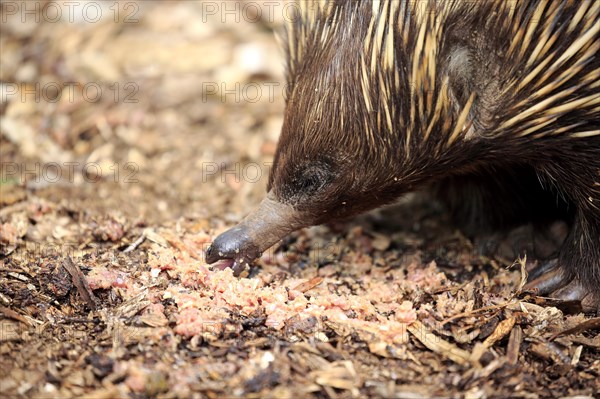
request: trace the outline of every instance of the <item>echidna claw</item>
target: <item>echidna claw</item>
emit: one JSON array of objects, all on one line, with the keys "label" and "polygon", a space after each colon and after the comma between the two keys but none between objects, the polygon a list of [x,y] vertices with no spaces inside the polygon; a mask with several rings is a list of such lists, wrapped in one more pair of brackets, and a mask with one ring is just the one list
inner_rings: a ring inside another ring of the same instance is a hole
[{"label": "echidna claw", "polygon": [[558,259],[554,259],[548,260],[537,266],[530,271],[528,277],[529,281],[531,282],[550,273],[558,268]]},{"label": "echidna claw", "polygon": [[568,285],[572,281],[563,274],[561,267],[560,269],[556,262],[551,263],[547,262],[539,266],[533,270],[529,277],[529,282],[524,286],[524,290],[536,290],[538,295],[549,295],[558,290]]},{"label": "echidna claw", "polygon": [[546,296],[563,301],[577,301],[581,303],[581,307],[584,312],[600,314],[600,293],[595,293],[585,286],[577,279],[570,278],[563,273],[563,269],[560,265],[558,261],[555,259],[543,263],[535,268],[529,275],[529,281],[522,289],[529,291],[534,291],[537,295]]}]

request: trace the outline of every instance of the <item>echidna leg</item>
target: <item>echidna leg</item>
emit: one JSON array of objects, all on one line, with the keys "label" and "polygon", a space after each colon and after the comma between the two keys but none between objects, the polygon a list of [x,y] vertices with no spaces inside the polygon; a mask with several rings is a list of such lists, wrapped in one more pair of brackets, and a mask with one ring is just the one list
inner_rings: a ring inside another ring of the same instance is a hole
[{"label": "echidna leg", "polygon": [[600,309],[600,220],[595,212],[589,211],[580,211],[569,235],[565,241],[556,260],[544,263],[530,275],[530,282],[523,288],[528,289],[537,289],[540,295],[547,295],[564,300],[581,300],[585,310],[592,311]]},{"label": "echidna leg", "polygon": [[581,299],[585,308],[587,306],[597,310],[600,304],[600,215],[597,209],[586,211],[580,211],[572,231],[561,249],[559,256],[559,265],[563,267],[565,276],[571,277],[571,281],[563,287],[553,292],[552,296],[562,299]]}]

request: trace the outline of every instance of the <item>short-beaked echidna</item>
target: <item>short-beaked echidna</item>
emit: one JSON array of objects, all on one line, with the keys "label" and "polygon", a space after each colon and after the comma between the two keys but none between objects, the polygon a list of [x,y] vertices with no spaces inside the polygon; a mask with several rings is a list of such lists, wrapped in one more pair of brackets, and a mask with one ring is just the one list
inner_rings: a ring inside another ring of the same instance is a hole
[{"label": "short-beaked echidna", "polygon": [[284,123],[269,180],[268,193],[261,205],[237,226],[219,236],[207,251],[206,261],[228,260],[236,273],[287,234],[299,228],[350,216],[390,203],[405,193],[430,184],[447,197],[466,229],[497,230],[518,224],[570,215],[570,232],[556,255],[539,267],[528,287],[561,299],[581,299],[589,309],[600,305],[600,6],[599,0],[371,1],[339,1],[299,2],[300,13],[290,21],[285,38],[288,89]]}]

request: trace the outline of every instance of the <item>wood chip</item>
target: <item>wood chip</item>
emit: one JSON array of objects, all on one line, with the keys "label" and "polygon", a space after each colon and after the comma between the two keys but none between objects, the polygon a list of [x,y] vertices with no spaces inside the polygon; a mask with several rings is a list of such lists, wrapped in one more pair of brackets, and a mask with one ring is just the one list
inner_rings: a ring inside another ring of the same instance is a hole
[{"label": "wood chip", "polygon": [[556,345],[550,342],[536,342],[531,345],[529,350],[533,353],[539,357],[547,360],[551,360],[558,364],[569,364],[571,361]]},{"label": "wood chip", "polygon": [[128,396],[126,393],[122,392],[115,386],[109,383],[107,388],[102,388],[85,394],[86,398],[91,399],[106,399],[127,398]]},{"label": "wood chip", "polygon": [[480,342],[476,342],[471,353],[471,357],[470,358],[471,362],[478,363],[481,358],[487,351],[487,347],[486,347]]},{"label": "wood chip", "polygon": [[521,344],[523,340],[523,331],[521,327],[517,325],[512,330],[510,335],[508,344],[507,349],[507,353],[508,363],[512,365],[516,365],[518,361],[519,357]]},{"label": "wood chip", "polygon": [[600,349],[600,335],[595,336],[597,337],[591,338],[581,337],[576,337],[571,340],[575,343],[577,343],[586,346],[595,348]]},{"label": "wood chip", "polygon": [[28,277],[16,272],[8,272],[10,273],[6,273],[10,276],[21,281],[25,282],[29,281],[29,279]]},{"label": "wood chip", "polygon": [[516,320],[513,316],[509,318],[504,320],[499,323],[493,333],[488,337],[487,337],[483,343],[488,348],[492,347],[494,344],[502,339],[511,332],[515,324]]},{"label": "wood chip", "polygon": [[32,327],[32,323],[25,317],[13,310],[4,306],[0,306],[0,313],[4,314],[7,317],[16,320],[25,324]]},{"label": "wood chip", "polygon": [[415,321],[407,327],[408,331],[418,340],[429,349],[444,356],[445,357],[461,365],[469,363],[470,353],[444,340],[440,337],[434,334],[419,321]]},{"label": "wood chip", "polygon": [[76,286],[77,290],[81,297],[91,309],[96,309],[97,305],[97,300],[89,286],[85,277],[78,266],[74,264],[70,257],[67,256],[63,262],[63,266],[68,272],[71,275],[73,283]]},{"label": "wood chip", "polygon": [[315,277],[305,282],[303,282],[294,287],[293,290],[299,291],[303,293],[304,293],[319,285],[323,280],[323,278],[321,277]]},{"label": "wood chip", "polygon": [[149,240],[165,248],[167,248],[169,245],[168,241],[163,237],[152,229],[145,229],[143,235]]},{"label": "wood chip", "polygon": [[140,316],[140,321],[148,326],[153,327],[163,327],[167,325],[168,325],[168,319],[151,314],[146,314],[148,315],[144,315]]},{"label": "wood chip", "polygon": [[312,373],[315,379],[315,382],[320,385],[345,390],[353,390],[361,385],[352,362],[347,360],[345,361],[333,362],[325,368]]},{"label": "wood chip", "polygon": [[119,317],[128,318],[132,317],[151,304],[151,302],[145,298],[147,298],[147,288],[139,294],[118,306],[115,311],[115,314],[119,316]]},{"label": "wood chip", "polygon": [[550,340],[553,340],[560,336],[580,333],[584,331],[591,330],[600,330],[600,316],[595,318],[589,319],[583,322],[576,326],[562,331],[552,336]]},{"label": "wood chip", "polygon": [[576,348],[570,364],[573,366],[576,366],[579,362],[581,355],[583,347],[582,345],[581,345]]}]

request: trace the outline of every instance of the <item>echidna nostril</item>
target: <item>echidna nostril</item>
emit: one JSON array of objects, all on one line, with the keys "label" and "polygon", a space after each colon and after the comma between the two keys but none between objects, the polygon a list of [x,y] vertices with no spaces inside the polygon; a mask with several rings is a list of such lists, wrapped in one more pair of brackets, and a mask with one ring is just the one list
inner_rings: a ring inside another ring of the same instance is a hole
[{"label": "echidna nostril", "polygon": [[208,264],[214,263],[220,260],[231,259],[242,260],[241,263],[250,263],[261,255],[257,246],[248,235],[246,226],[241,224],[230,229],[219,235],[205,253],[205,259]]},{"label": "echidna nostril", "polygon": [[205,252],[205,258],[206,262],[210,264],[215,262],[219,259],[214,255],[217,255],[217,251],[214,250],[214,245],[210,245]]}]

